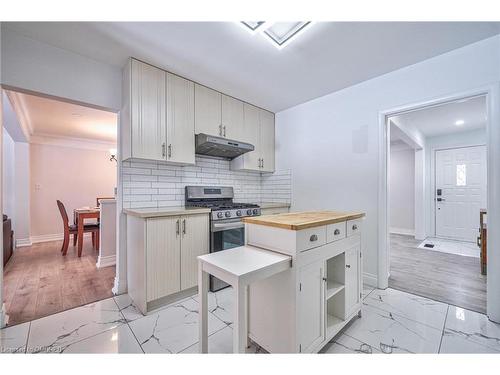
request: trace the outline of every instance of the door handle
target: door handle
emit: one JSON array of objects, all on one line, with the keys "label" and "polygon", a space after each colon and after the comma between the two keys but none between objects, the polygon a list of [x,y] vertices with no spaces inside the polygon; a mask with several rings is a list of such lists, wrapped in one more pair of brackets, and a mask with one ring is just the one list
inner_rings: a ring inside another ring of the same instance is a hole
[{"label": "door handle", "polygon": [[182,231],[185,236],[186,233],[186,219],[183,219],[183,227]]},{"label": "door handle", "polygon": [[180,233],[180,222],[179,218],[176,222],[176,235],[179,235]]},{"label": "door handle", "polygon": [[339,229],[335,229],[334,231],[334,235],[339,235],[340,234],[340,230]]},{"label": "door handle", "polygon": [[168,146],[168,157],[170,158],[172,154],[172,146],[170,143]]},{"label": "door handle", "polygon": [[226,126],[223,126],[223,136],[226,137]]},{"label": "door handle", "polygon": [[162,143],[162,157],[165,158],[166,154],[166,149],[165,151],[166,144],[164,143]]},{"label": "door handle", "polygon": [[264,168],[264,160],[262,157],[261,161],[262,159],[262,168]]},{"label": "door handle", "polygon": [[358,227],[355,223],[352,227],[353,232],[354,231],[358,229]]},{"label": "door handle", "polygon": [[219,127],[219,136],[222,136],[222,124],[220,124]]},{"label": "door handle", "polygon": [[348,264],[346,264],[346,268],[350,268],[351,266]]},{"label": "door handle", "polygon": [[438,197],[437,199],[436,197],[437,202],[445,201],[445,199],[443,198]]},{"label": "door handle", "polygon": [[315,234],[314,234],[310,236],[310,241],[313,242],[318,240],[318,236]]}]

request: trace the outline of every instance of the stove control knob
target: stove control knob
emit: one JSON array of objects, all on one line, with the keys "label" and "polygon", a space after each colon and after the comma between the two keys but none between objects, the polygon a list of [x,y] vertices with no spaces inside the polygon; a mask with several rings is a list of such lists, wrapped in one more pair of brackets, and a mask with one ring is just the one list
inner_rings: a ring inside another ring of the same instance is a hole
[{"label": "stove control knob", "polygon": [[223,217],[223,213],[222,212],[218,212],[217,215],[218,218],[222,218]]},{"label": "stove control knob", "polygon": [[237,210],[236,213],[237,216],[241,216],[242,214],[243,213],[239,210]]},{"label": "stove control knob", "polygon": [[225,214],[226,217],[231,217],[231,212],[230,211],[226,211]]},{"label": "stove control knob", "polygon": [[253,214],[256,215],[258,214],[258,209],[253,209]]},{"label": "stove control knob", "polygon": [[249,209],[246,211],[247,215],[252,215],[252,211],[253,210]]}]

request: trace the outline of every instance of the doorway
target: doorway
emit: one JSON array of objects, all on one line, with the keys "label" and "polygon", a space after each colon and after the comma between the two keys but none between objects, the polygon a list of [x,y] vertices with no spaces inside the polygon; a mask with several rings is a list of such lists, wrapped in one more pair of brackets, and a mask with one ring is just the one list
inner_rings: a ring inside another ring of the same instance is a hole
[{"label": "doorway", "polygon": [[[116,236],[116,210],[115,190],[117,183],[117,137],[118,115],[109,111],[40,94],[10,88],[3,90],[3,110],[5,117],[3,133],[3,160],[13,167],[6,170],[13,172],[9,175],[4,173],[3,184],[13,194],[3,195],[3,203],[9,210],[10,253],[4,258],[3,283],[3,302],[7,318],[5,323],[10,326],[39,318],[110,297],[115,280]],[[77,225],[80,219],[84,225],[81,237]]]},{"label": "doorway", "polygon": [[[480,214],[487,206],[487,108],[485,95],[474,95],[420,107],[387,116],[387,127],[390,137],[387,154],[389,215],[388,252],[389,287],[486,314],[486,292],[487,276],[481,273],[480,249],[476,243],[479,230]],[[417,234],[419,221],[424,227],[423,233]],[[417,193],[423,187],[423,199],[417,199]],[[424,157],[419,160],[418,153],[423,153]],[[418,212],[422,212],[423,216],[419,217]]]}]

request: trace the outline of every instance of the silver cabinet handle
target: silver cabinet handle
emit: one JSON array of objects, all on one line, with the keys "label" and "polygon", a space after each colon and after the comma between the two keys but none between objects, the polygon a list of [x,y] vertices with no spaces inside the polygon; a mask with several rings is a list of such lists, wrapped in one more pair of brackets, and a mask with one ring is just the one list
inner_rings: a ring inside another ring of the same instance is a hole
[{"label": "silver cabinet handle", "polygon": [[351,266],[348,264],[346,264],[346,268],[350,268]]},{"label": "silver cabinet handle", "polygon": [[162,143],[162,157],[165,158],[166,154],[166,149],[165,151],[166,145],[165,143]]},{"label": "silver cabinet handle", "polygon": [[179,218],[176,222],[176,235],[179,235],[180,233],[180,222]]},{"label": "silver cabinet handle", "polygon": [[222,124],[220,124],[219,127],[219,136],[222,136]]},{"label": "silver cabinet handle", "polygon": [[355,223],[352,227],[352,230],[357,230],[358,228],[358,227]]},{"label": "silver cabinet handle", "polygon": [[226,137],[226,126],[223,126],[223,136]]},{"label": "silver cabinet handle", "polygon": [[186,219],[183,219],[183,227],[182,231],[185,236],[186,233]]},{"label": "silver cabinet handle", "polygon": [[170,158],[172,154],[172,146],[170,143],[168,146],[168,157]]},{"label": "silver cabinet handle", "polygon": [[339,229],[335,229],[334,231],[334,235],[339,235],[340,234],[340,230]]},{"label": "silver cabinet handle", "polygon": [[261,161],[262,159],[262,168],[264,168],[264,160],[262,157]]},{"label": "silver cabinet handle", "polygon": [[310,236],[310,241],[313,242],[318,240],[318,236],[315,234],[314,234]]}]

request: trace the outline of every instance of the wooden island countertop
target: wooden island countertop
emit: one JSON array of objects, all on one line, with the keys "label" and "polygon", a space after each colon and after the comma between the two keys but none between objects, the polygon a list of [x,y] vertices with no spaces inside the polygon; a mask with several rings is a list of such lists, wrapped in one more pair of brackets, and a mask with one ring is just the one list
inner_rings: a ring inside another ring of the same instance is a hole
[{"label": "wooden island countertop", "polygon": [[336,223],[349,220],[358,219],[364,217],[366,213],[358,212],[319,211],[309,211],[305,212],[285,213],[280,214],[268,215],[257,217],[246,217],[241,220],[245,223],[276,227],[295,231],[315,227]]}]

